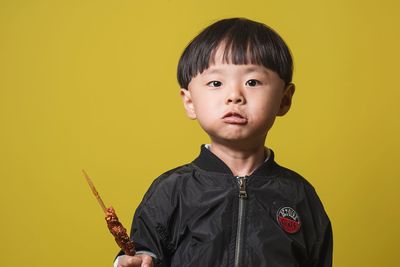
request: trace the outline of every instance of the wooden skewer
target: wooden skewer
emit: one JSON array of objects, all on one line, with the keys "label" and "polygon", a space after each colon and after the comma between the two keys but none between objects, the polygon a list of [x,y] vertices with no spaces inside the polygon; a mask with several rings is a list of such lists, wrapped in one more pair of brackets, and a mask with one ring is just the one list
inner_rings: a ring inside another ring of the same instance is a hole
[{"label": "wooden skewer", "polygon": [[86,172],[82,168],[82,171],[90,187],[98,202],[106,215],[107,212],[107,209],[104,203],[98,193],[92,181]]}]

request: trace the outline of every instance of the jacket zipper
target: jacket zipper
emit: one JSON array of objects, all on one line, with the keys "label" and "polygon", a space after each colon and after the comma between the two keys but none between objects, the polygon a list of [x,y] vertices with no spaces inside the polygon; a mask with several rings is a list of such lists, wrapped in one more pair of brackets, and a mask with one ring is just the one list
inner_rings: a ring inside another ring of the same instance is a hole
[{"label": "jacket zipper", "polygon": [[244,231],[244,227],[243,223],[245,215],[245,212],[246,200],[248,196],[247,193],[247,177],[245,176],[236,176],[237,179],[239,187],[239,207],[238,211],[237,232],[236,238],[235,255],[234,267],[239,267],[240,265],[240,260],[242,256],[243,237]]}]

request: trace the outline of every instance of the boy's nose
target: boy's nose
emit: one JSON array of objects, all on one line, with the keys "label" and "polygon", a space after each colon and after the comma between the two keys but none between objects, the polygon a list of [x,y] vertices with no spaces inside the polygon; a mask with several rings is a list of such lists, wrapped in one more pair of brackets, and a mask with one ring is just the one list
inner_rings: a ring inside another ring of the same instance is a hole
[{"label": "boy's nose", "polygon": [[236,90],[232,90],[229,94],[226,100],[226,104],[245,104],[245,99],[241,91],[237,89]]}]

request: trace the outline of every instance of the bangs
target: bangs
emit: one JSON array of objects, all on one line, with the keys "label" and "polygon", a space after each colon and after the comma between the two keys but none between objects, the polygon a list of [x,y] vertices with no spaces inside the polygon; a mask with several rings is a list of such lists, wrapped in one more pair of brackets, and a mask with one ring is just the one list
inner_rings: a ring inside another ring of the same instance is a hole
[{"label": "bangs", "polygon": [[218,50],[223,50],[222,58],[222,62],[227,64],[242,65],[247,64],[251,64],[262,65],[262,58],[265,58],[266,55],[262,56],[262,52],[257,49],[258,46],[247,40],[244,42],[234,42],[237,40],[228,39],[226,40],[222,40],[220,44],[213,50],[209,56],[208,62],[209,62],[208,66],[205,66],[205,70],[206,69],[215,63],[216,54]]},{"label": "bangs", "polygon": [[182,55],[178,65],[178,81],[181,87],[187,89],[188,85],[192,78],[201,73],[215,63],[215,57],[216,53],[219,49],[223,50],[222,59],[224,63],[240,65],[245,64],[251,64],[262,65],[267,68],[276,72],[283,81],[287,84],[291,82],[293,69],[293,64],[291,54],[288,47],[283,40],[277,33],[267,26],[263,24],[245,19],[236,18],[230,19],[222,20],[208,27],[195,38],[187,47]]}]

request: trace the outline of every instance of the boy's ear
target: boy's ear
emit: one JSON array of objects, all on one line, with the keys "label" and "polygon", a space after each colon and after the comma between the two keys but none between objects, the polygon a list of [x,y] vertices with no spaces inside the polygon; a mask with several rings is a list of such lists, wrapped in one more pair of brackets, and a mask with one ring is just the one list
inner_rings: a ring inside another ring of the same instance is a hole
[{"label": "boy's ear", "polygon": [[189,90],[187,89],[183,89],[183,87],[180,91],[180,94],[182,98],[183,103],[186,113],[189,118],[194,120],[195,119],[197,118],[192,100],[191,94]]},{"label": "boy's ear", "polygon": [[280,108],[277,115],[279,116],[283,116],[284,115],[288,112],[290,108],[292,103],[292,99],[295,91],[295,85],[292,83],[290,83],[285,87],[283,96],[281,100]]}]

